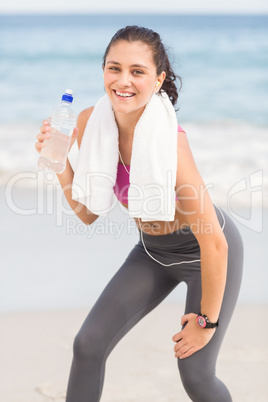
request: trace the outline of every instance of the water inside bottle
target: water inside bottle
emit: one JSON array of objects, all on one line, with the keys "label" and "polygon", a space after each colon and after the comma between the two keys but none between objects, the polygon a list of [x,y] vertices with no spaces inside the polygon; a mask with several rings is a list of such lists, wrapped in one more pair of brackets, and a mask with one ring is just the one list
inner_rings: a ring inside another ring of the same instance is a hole
[{"label": "water inside bottle", "polygon": [[61,173],[65,170],[66,162],[66,156],[68,152],[70,145],[71,140],[71,136],[62,133],[65,128],[61,127],[60,131],[53,127],[49,130],[50,137],[44,141],[45,144],[40,153],[40,157],[38,162],[39,168],[47,168],[52,170],[56,173]]}]

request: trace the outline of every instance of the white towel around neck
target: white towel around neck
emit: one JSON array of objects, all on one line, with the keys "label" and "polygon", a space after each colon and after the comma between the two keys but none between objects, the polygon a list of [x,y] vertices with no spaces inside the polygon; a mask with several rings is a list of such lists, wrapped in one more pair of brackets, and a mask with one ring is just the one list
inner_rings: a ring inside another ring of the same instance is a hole
[{"label": "white towel around neck", "polygon": [[[128,191],[128,208],[129,216],[139,218],[143,221],[173,221],[175,216],[175,191],[177,164],[177,131],[178,127],[176,115],[174,108],[166,93],[162,91],[161,95],[153,94],[146,106],[135,128],[134,133],[130,166],[130,185]],[[97,215],[106,216],[118,202],[114,192],[114,188],[116,181],[119,155],[118,150],[119,134],[111,102],[106,93],[96,104],[86,126],[82,140],[72,187],[72,198],[86,206],[90,211]]]}]

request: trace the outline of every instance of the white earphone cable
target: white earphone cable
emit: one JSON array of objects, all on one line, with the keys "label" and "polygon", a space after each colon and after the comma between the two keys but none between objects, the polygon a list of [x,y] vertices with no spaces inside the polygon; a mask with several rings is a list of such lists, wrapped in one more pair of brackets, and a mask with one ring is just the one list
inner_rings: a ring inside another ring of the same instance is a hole
[{"label": "white earphone cable", "polygon": [[[189,263],[201,261],[200,259],[193,260],[189,261],[184,261],[167,264],[165,264],[161,262],[152,256],[148,251],[145,245],[143,237],[143,232],[144,231],[140,230],[142,243],[143,243],[143,246],[147,254],[154,260],[160,264],[164,266],[178,265],[184,263]],[[221,215],[223,220],[223,224],[221,228],[223,231],[225,224],[225,219],[219,207],[213,202],[213,203],[219,211]],[[120,157],[125,169],[127,171],[128,175],[129,173],[122,159],[120,151],[118,149],[120,156]],[[138,218],[138,219],[140,223],[140,218]]]}]

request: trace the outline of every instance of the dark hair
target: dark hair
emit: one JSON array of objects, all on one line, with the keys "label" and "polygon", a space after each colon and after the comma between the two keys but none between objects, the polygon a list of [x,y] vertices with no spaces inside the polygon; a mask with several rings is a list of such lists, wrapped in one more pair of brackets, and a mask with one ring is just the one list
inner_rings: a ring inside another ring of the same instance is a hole
[{"label": "dark hair", "polygon": [[162,71],[165,71],[166,75],[165,79],[159,92],[164,91],[167,93],[172,104],[175,105],[177,101],[178,97],[178,91],[175,82],[177,78],[180,82],[179,92],[182,86],[182,81],[181,77],[175,74],[170,64],[166,49],[162,42],[159,34],[150,29],[134,25],[132,25],[118,30],[112,38],[109,43],[104,54],[103,59],[103,68],[106,62],[106,58],[109,52],[112,45],[121,40],[125,40],[131,42],[140,41],[146,44],[151,47],[153,53],[153,57],[157,72],[157,75],[160,75]]}]

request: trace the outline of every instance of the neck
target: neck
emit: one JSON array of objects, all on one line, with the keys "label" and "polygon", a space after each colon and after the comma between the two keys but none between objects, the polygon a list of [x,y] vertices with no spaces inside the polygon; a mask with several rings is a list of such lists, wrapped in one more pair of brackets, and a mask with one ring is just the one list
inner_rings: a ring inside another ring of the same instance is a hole
[{"label": "neck", "polygon": [[125,140],[133,140],[134,133],[135,127],[145,108],[144,106],[143,108],[142,108],[130,113],[120,113],[114,112],[115,118],[118,128],[120,137]]}]

